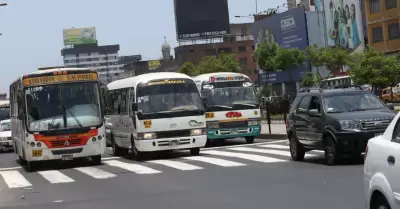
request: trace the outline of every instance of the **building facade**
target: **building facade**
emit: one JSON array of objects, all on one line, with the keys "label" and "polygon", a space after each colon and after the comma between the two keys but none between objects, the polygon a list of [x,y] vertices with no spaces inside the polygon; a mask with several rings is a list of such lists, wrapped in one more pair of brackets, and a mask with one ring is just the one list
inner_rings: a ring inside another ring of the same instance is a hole
[{"label": "building facade", "polygon": [[70,48],[65,48],[61,50],[61,55],[63,56],[64,66],[68,67],[89,68],[97,69],[99,73],[99,79],[103,84],[107,84],[114,80],[118,79],[120,73],[122,73],[124,64],[120,64],[120,60],[118,54],[120,47],[119,45],[108,45],[100,46],[96,43],[94,44],[76,45]]},{"label": "building facade", "polygon": [[231,24],[230,28],[231,35],[220,39],[219,42],[210,43],[206,43],[187,45],[183,45],[179,46],[174,49],[175,53],[176,62],[180,65],[187,61],[190,61],[194,63],[199,63],[203,57],[210,56],[216,56],[219,54],[227,53],[228,54],[234,54],[241,67],[243,73],[247,75],[254,81],[258,81],[258,75],[256,69],[256,64],[252,56],[254,48],[253,23],[246,23],[244,24]]},{"label": "building facade", "polygon": [[370,46],[382,52],[387,53],[392,53],[400,51],[400,15],[400,2],[397,0],[362,0],[365,1],[365,11],[367,23],[368,37],[369,46]]}]

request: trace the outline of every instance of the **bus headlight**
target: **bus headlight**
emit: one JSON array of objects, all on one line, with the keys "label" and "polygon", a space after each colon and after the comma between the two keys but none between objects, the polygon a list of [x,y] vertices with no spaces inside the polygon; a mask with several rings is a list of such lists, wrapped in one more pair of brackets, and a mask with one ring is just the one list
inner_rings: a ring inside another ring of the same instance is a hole
[{"label": "bus headlight", "polygon": [[252,120],[248,121],[248,126],[253,126],[261,124],[260,123],[260,121],[258,120]]},{"label": "bus headlight", "polygon": [[219,128],[219,123],[217,122],[206,122],[207,128]]},{"label": "bus headlight", "polygon": [[156,134],[154,133],[138,133],[138,139],[154,139],[156,138]]},{"label": "bus headlight", "polygon": [[204,133],[203,129],[192,129],[191,132],[191,136],[203,135],[203,131]]}]

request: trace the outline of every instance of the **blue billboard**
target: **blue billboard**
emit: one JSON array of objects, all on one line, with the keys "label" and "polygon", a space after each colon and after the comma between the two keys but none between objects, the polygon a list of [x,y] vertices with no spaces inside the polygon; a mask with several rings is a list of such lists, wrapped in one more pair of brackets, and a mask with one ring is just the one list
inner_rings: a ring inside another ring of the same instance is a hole
[{"label": "blue billboard", "polygon": [[[286,48],[297,48],[301,50],[305,50],[308,45],[308,41],[307,24],[304,8],[300,7],[301,8],[295,8],[266,18],[258,21],[254,25],[254,33],[255,47],[260,42],[266,40],[277,43],[279,45]],[[284,71],[278,72],[273,73],[277,79],[267,79],[262,70],[260,70],[260,77],[263,78],[263,82],[274,83],[289,82],[289,78],[288,73]],[[301,79],[301,76],[299,76],[304,69],[303,66],[293,70],[294,76],[292,77],[293,81],[297,81]]]}]

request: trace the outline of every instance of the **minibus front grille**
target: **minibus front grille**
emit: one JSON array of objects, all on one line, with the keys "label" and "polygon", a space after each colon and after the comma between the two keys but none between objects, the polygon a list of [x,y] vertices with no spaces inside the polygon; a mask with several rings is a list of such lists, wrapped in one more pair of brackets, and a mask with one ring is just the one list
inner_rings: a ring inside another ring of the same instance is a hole
[{"label": "minibus front grille", "polygon": [[159,138],[169,138],[182,137],[186,137],[190,136],[191,131],[189,130],[175,130],[171,131],[167,131],[157,132],[156,134],[158,139]]}]

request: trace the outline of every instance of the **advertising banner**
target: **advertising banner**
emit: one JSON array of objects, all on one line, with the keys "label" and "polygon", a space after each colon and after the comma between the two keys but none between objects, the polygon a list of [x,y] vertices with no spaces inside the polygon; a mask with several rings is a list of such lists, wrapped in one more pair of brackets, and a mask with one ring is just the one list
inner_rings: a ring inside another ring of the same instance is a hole
[{"label": "advertising banner", "polygon": [[96,32],[95,27],[89,27],[87,28],[78,28],[64,29],[63,31],[63,35],[64,45],[74,45],[91,44],[96,43]]},{"label": "advertising banner", "polygon": [[364,34],[363,30],[361,6],[359,0],[323,0],[323,8],[325,16],[328,44],[330,46],[339,46],[353,50],[353,52],[360,52],[364,50]]},{"label": "advertising banner", "polygon": [[225,35],[230,34],[230,27],[228,5],[228,0],[174,0],[174,4],[176,25],[177,37],[178,41],[180,40],[201,38],[216,37],[220,37]]},{"label": "advertising banner", "polygon": [[[308,45],[308,38],[306,17],[305,13],[304,8],[295,8],[266,18],[256,22],[254,25],[254,29],[255,47],[260,42],[266,40],[274,42],[283,47],[288,48],[297,48],[301,50],[305,50]],[[289,82],[290,77],[287,71],[282,71],[271,73],[267,76],[261,69],[259,73],[263,83],[276,83]],[[292,69],[292,81],[297,81],[301,79],[301,75],[304,71],[304,67],[302,66],[296,69]]]}]

